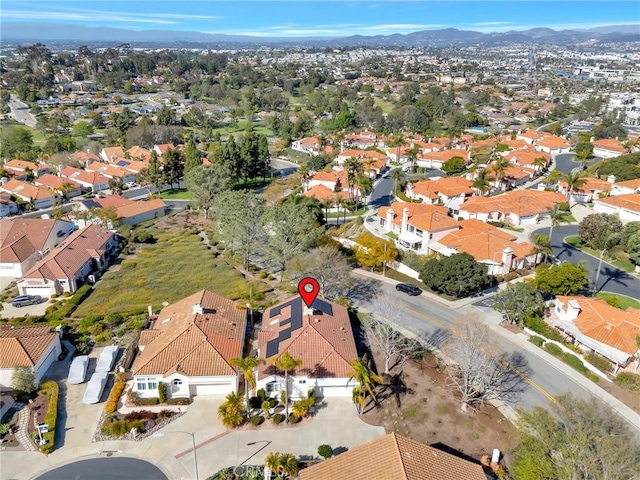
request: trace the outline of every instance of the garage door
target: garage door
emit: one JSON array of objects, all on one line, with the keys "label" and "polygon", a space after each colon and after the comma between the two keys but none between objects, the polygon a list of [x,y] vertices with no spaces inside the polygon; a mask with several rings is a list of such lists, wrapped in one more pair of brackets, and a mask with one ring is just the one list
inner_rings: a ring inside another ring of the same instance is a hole
[{"label": "garage door", "polygon": [[191,385],[191,394],[196,396],[201,395],[226,395],[232,391],[232,386],[227,383],[222,383],[218,384],[205,384]]},{"label": "garage door", "polygon": [[37,295],[48,298],[51,294],[51,289],[48,287],[27,287],[23,289],[24,295]]}]

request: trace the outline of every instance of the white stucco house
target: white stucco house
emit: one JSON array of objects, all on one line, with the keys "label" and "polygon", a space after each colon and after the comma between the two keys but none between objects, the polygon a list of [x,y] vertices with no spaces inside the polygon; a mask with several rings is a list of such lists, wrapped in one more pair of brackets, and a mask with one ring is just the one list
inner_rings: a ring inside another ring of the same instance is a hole
[{"label": "white stucco house", "polygon": [[358,358],[354,337],[347,309],[337,304],[317,297],[310,309],[305,305],[301,297],[297,296],[266,310],[263,315],[262,325],[258,338],[258,356],[266,362],[256,370],[257,389],[264,389],[268,396],[279,397],[281,391],[285,389],[285,375],[273,366],[272,362],[288,352],[292,357],[302,359],[302,366],[289,373],[288,383],[289,398],[294,399],[306,397],[310,389],[314,390],[317,397],[351,397],[353,387],[357,384],[350,377],[350,362]]},{"label": "white stucco house", "polygon": [[247,314],[246,307],[238,308],[237,303],[206,290],[202,290],[164,308],[153,322],[151,328],[142,331],[138,343],[138,353],[131,368],[133,376],[133,390],[138,397],[158,397],[158,382],[166,383],[168,397],[190,397],[200,395],[226,395],[238,389],[238,369],[230,365],[230,359],[243,356]]},{"label": "white stucco house", "polygon": [[50,325],[38,325],[22,327],[18,327],[7,325],[0,325],[0,332],[0,381],[0,387],[11,388],[13,374],[15,367],[24,367],[32,369],[35,376],[36,384],[40,383],[51,366],[58,358],[62,351],[59,333],[50,331]]},{"label": "white stucco house", "polygon": [[594,212],[610,214],[618,216],[623,223],[634,221],[640,221],[640,194],[635,193],[606,197],[593,200]]},{"label": "white stucco house", "polygon": [[23,276],[34,264],[44,257],[77,228],[73,223],[52,219],[26,218],[17,218],[13,219],[1,218],[0,223],[0,276],[13,280]]}]

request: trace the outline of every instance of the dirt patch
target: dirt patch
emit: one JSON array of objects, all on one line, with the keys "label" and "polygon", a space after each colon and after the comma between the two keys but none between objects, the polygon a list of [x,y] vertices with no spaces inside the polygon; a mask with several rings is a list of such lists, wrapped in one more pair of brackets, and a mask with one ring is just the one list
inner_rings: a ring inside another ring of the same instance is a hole
[{"label": "dirt patch", "polygon": [[172,215],[161,217],[154,222],[154,227],[169,232],[180,232],[185,230],[194,229],[200,231],[205,231],[211,228],[211,220],[206,218],[205,217],[204,212],[200,212],[187,210],[182,210]]},{"label": "dirt patch", "polygon": [[[46,415],[48,410],[49,402],[50,398],[47,392],[41,390],[37,395],[27,406],[30,412],[30,416],[28,426],[28,431],[30,436],[37,432],[35,425],[36,421],[40,424],[44,424]],[[36,444],[38,438],[36,435]]]},{"label": "dirt patch", "polygon": [[[478,460],[483,454],[491,455],[492,449],[497,448],[504,452],[510,452],[517,442],[516,428],[496,409],[488,405],[476,411],[460,412],[460,402],[448,385],[446,373],[439,367],[438,359],[430,354],[419,362],[409,361],[402,366],[391,370],[391,376],[386,379],[386,385],[378,388],[379,405],[375,406],[371,403],[366,408],[362,418],[368,424],[383,426],[387,433],[394,432],[426,444],[443,444]],[[378,366],[384,365],[381,355],[374,350],[373,355]]]},{"label": "dirt patch", "polygon": [[608,382],[603,380],[600,380],[597,385],[612,395],[634,411],[640,415],[640,394],[628,391],[624,389],[613,383]]}]

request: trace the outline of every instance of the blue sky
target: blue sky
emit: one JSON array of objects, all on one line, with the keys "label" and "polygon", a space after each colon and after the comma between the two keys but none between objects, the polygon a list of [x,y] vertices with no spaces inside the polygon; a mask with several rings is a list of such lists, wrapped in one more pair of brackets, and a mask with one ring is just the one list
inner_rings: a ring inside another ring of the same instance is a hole
[{"label": "blue sky", "polygon": [[153,29],[198,31],[202,32],[284,37],[368,35],[401,33],[450,27],[487,32],[528,29],[533,27],[570,28],[587,28],[616,24],[640,24],[640,7],[638,1],[559,1],[549,0],[527,1],[496,1],[366,0],[333,0],[317,1],[299,0],[281,1],[203,0],[198,1],[180,0],[66,0],[2,0],[0,11],[2,22],[70,23],[88,26],[105,26],[141,30]]}]

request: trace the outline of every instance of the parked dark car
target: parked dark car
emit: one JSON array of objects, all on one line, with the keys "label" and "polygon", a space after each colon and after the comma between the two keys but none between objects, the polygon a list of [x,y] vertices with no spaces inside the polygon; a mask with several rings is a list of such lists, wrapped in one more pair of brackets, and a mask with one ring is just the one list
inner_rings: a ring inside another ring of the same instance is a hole
[{"label": "parked dark car", "polygon": [[401,283],[396,285],[396,290],[399,291],[406,293],[411,296],[417,296],[421,294],[423,291],[419,288],[413,285],[404,283]]},{"label": "parked dark car", "polygon": [[12,299],[12,307],[20,307],[38,304],[42,302],[42,297],[35,295],[24,295],[20,296],[17,296]]}]

